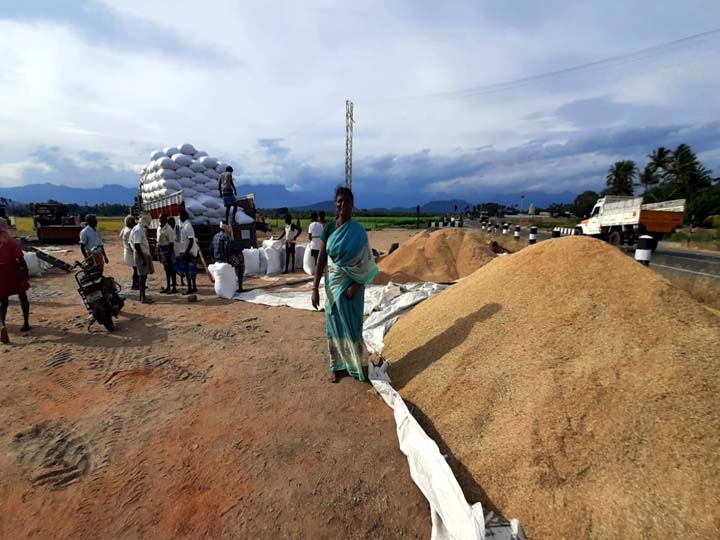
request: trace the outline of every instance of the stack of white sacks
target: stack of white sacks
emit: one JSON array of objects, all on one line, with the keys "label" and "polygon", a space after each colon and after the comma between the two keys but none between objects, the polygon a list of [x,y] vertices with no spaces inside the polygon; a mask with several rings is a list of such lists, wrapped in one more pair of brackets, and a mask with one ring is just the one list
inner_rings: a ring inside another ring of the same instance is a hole
[{"label": "stack of white sacks", "polygon": [[[285,247],[283,242],[278,240],[265,240],[260,248],[257,249],[251,248],[243,250],[246,275],[268,275],[280,273],[285,269]],[[306,274],[313,275],[315,270],[315,262],[312,256],[309,244],[297,244],[295,256],[295,270],[304,270]]]},{"label": "stack of white sacks", "polygon": [[[182,190],[185,207],[194,225],[217,224],[225,215],[225,208],[218,189],[218,180],[220,172],[225,172],[228,164],[210,156],[205,151],[197,151],[192,144],[187,143],[177,147],[169,147],[151,154],[151,161],[143,167],[140,174],[141,180],[141,194],[143,203],[151,203]],[[248,224],[254,221],[239,208],[235,219],[238,224]]]}]

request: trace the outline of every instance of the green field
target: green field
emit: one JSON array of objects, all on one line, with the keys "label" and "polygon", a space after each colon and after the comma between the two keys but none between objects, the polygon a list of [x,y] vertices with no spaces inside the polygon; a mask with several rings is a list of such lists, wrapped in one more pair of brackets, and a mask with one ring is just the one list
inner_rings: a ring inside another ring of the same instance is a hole
[{"label": "green field", "polygon": [[[417,218],[414,216],[354,216],[354,219],[364,226],[367,230],[372,230],[397,227],[402,228],[415,228],[417,223]],[[266,218],[266,222],[273,227],[275,231],[284,227],[284,221],[281,219]],[[426,227],[429,221],[441,220],[440,216],[420,217],[420,227]],[[303,231],[307,231],[310,221],[307,217],[300,220]]]},{"label": "green field", "polygon": [[[114,217],[98,216],[98,220],[99,228],[101,232],[109,234],[114,232],[118,234],[124,225],[124,216],[120,217]],[[35,232],[32,217],[18,217],[16,220],[17,231],[19,236],[35,235]]]},{"label": "green field", "polygon": [[[392,227],[413,228],[416,226],[416,216],[358,216],[354,218],[368,230],[382,229]],[[98,216],[99,228],[101,232],[108,234],[119,233],[123,226],[124,217],[120,216],[114,216],[110,217],[102,216]],[[16,220],[18,234],[22,236],[34,235],[33,218],[29,217],[18,217]],[[276,232],[285,225],[282,219],[278,220],[276,226],[276,220],[272,219],[267,219],[267,223],[271,225]],[[428,221],[442,219],[438,216],[420,218],[420,226],[425,227]],[[310,223],[310,219],[301,219],[301,224],[305,233]]]}]

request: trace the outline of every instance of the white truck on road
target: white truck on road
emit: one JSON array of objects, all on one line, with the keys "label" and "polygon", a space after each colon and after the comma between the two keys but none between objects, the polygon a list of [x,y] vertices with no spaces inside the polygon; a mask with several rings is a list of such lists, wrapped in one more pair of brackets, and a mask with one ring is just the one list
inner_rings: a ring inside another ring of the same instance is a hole
[{"label": "white truck on road", "polygon": [[617,196],[606,196],[598,199],[588,219],[582,220],[576,227],[576,233],[601,238],[616,246],[624,244],[635,244],[638,236],[649,235],[653,237],[653,250],[664,235],[670,234],[682,225],[685,208],[685,199],[681,199],[655,203],[643,204],[643,197]]}]

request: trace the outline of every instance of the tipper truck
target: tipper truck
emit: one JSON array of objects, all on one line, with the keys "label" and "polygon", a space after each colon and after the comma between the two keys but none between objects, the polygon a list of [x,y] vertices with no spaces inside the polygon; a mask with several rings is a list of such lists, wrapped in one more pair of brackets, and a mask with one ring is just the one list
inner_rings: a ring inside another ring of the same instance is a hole
[{"label": "tipper truck", "polygon": [[682,225],[685,208],[685,199],[681,199],[655,203],[643,204],[643,197],[615,196],[606,196],[599,199],[593,208],[589,218],[582,220],[576,227],[576,233],[601,238],[616,246],[620,246],[624,244],[635,244],[638,237],[642,235],[650,235],[653,239],[653,251],[663,236],[670,234]]}]

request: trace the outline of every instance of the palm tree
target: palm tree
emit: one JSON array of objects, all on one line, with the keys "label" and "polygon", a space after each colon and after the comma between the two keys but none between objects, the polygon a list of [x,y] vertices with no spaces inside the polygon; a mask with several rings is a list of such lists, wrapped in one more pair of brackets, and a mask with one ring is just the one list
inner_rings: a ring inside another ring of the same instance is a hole
[{"label": "palm tree", "polygon": [[673,157],[673,152],[662,146],[654,150],[648,155],[649,161],[646,167],[650,172],[654,176],[659,180],[663,178],[666,174]]},{"label": "palm tree", "polygon": [[638,183],[635,185],[641,185],[644,187],[643,194],[645,194],[648,192],[649,186],[656,185],[659,183],[660,179],[656,172],[657,169],[652,165],[652,161],[645,166],[643,171],[639,174],[638,179]]},{"label": "palm tree", "polygon": [[673,196],[680,196],[692,199],[700,191],[710,186],[712,182],[712,177],[710,171],[701,165],[696,155],[689,146],[685,144],[680,144],[673,153],[668,165],[666,177],[673,187]]},{"label": "palm tree", "polygon": [[608,195],[633,195],[633,180],[638,171],[634,161],[630,160],[617,161],[608,171],[606,179],[606,188],[605,193]]}]

